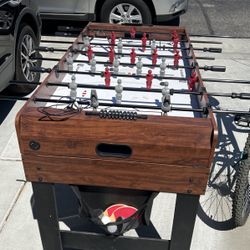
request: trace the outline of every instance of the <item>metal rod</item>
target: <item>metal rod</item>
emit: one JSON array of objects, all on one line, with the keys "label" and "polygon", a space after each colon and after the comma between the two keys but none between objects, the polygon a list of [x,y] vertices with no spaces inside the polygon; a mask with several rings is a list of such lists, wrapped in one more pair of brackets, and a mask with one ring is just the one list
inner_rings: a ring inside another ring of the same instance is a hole
[{"label": "metal rod", "polygon": [[[96,75],[104,77],[103,76],[103,72],[89,73],[91,72],[85,71],[77,71],[59,70],[55,68],[54,67],[55,72],[60,73],[70,74],[89,75]],[[133,75],[123,74],[120,73],[118,74],[111,73],[111,76],[114,77],[119,77],[138,78],[146,78],[146,75],[138,75],[132,74]],[[161,77],[157,75],[154,75],[154,79],[165,80],[189,80],[189,78],[179,77],[172,77],[168,76]],[[52,72],[53,69],[49,68],[33,67],[29,69],[31,72],[48,73]]]},{"label": "metal rod", "polygon": [[[86,55],[87,52],[82,50],[74,49],[71,47],[70,47],[67,49],[60,49],[52,47],[39,47],[34,49],[38,50],[36,51],[47,52],[65,52],[69,51],[73,53],[79,53],[83,55]],[[108,56],[108,52],[95,52],[93,51],[94,54],[101,57],[106,57]],[[201,60],[215,60],[215,58],[213,57],[196,57],[196,59]],[[167,55],[161,56],[163,55],[159,55],[158,58],[173,58],[174,60],[174,56]],[[123,56],[126,55],[126,56],[130,56],[130,53],[116,53],[114,54]],[[137,56],[146,56],[150,57],[153,55],[149,54],[137,54]],[[185,57],[181,57],[179,58],[186,59],[193,59],[193,57],[189,56]]]},{"label": "metal rod", "polygon": [[206,82],[210,82],[217,83],[215,82],[224,83],[230,83],[245,84],[250,84],[250,80],[242,80],[226,79],[220,79],[206,78],[201,79]]},{"label": "metal rod", "polygon": [[[201,70],[217,72],[224,72],[226,71],[226,67],[224,66],[210,66],[207,65],[203,66],[199,66],[197,67]],[[168,63],[167,68],[175,70],[182,69],[189,69],[191,70],[197,68],[194,66],[179,66],[169,65]],[[55,58],[37,57],[32,57],[33,60],[36,60],[53,61],[57,62],[61,59],[59,58]],[[149,64],[143,64],[144,67],[155,67],[159,68],[160,66],[160,64],[155,65]],[[88,63],[89,65],[89,61],[87,60],[73,60],[73,62],[78,63]],[[120,65],[123,66],[136,66],[136,64],[126,63],[124,63],[120,62]],[[106,62],[96,61],[97,64],[112,65],[110,62]]]},{"label": "metal rod", "polygon": [[[175,49],[184,50],[189,50],[191,49],[199,51],[215,53],[221,53],[222,51],[222,49],[220,48],[196,48],[191,46],[186,48],[178,47]],[[40,42],[47,43],[64,44],[71,44],[74,42],[68,41],[57,41],[43,40]],[[95,45],[103,46],[107,45],[108,46],[117,46],[117,44],[101,43],[97,43],[91,42],[90,45],[92,45],[97,46]],[[142,45],[134,44],[123,44],[123,47],[140,48],[142,47]],[[168,50],[173,49],[173,46],[157,46],[158,49],[166,49]],[[149,45],[148,45],[144,47],[151,48],[151,46]],[[85,44],[82,42],[78,42],[78,44]]]},{"label": "metal rod", "polygon": [[[228,97],[233,99],[237,99],[250,100],[250,93],[234,93],[236,92],[228,93],[208,92],[208,93],[204,91],[191,91],[184,89],[179,90],[177,89],[169,89],[171,95],[176,94],[195,95],[197,96],[206,94],[210,96]],[[77,83],[77,87],[79,88],[100,89],[111,90],[115,90],[115,86],[111,86],[101,85],[103,84],[97,85],[87,84]],[[160,93],[162,93],[162,89],[154,89],[156,88],[149,89],[145,88],[127,87],[123,87],[123,91],[145,92]],[[66,82],[58,82],[60,83],[54,82],[49,82],[45,84],[48,86],[69,87],[70,83]],[[32,84],[39,85],[42,83],[40,82],[32,82],[14,81],[10,81],[10,84]]]},{"label": "metal rod", "polygon": [[[180,111],[197,112],[206,113],[210,110],[215,113],[235,114],[239,114],[250,115],[250,111],[234,110],[222,110],[212,109],[207,107],[203,108],[189,108],[177,107],[171,106],[171,110],[174,111]],[[115,107],[137,109],[141,108],[142,109],[156,110],[160,110],[162,109],[158,106],[137,105],[124,104],[108,103],[100,102],[99,105],[100,106]],[[51,99],[45,98],[38,98],[36,97],[32,99],[35,102],[57,103],[64,104],[70,104],[74,103],[74,100]],[[25,101],[31,99],[27,97],[8,96],[4,96],[0,95],[0,99],[3,100],[11,100],[16,101],[20,100]],[[86,100],[77,100],[77,103],[83,105],[90,105],[90,101]]]}]

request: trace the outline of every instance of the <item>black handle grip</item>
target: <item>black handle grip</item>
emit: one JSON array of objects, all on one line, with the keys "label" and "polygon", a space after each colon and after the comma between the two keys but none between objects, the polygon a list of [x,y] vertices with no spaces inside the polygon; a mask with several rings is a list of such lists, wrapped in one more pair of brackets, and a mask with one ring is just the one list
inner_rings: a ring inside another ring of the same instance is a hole
[{"label": "black handle grip", "polygon": [[205,48],[207,47],[203,48],[203,52],[219,53],[222,53],[222,48]]},{"label": "black handle grip", "polygon": [[212,53],[222,53],[222,48],[209,48],[208,51]]},{"label": "black handle grip", "polygon": [[37,50],[47,52],[54,52],[54,48],[52,47],[47,47],[41,46],[37,48]]},{"label": "black handle grip", "polygon": [[53,70],[51,68],[47,68],[37,67],[31,67],[30,70],[32,72],[47,73],[49,73]]},{"label": "black handle grip", "polygon": [[240,99],[243,99],[250,100],[250,93],[241,93],[240,95]]},{"label": "black handle grip", "polygon": [[224,66],[209,66],[205,65],[203,69],[206,71],[221,72],[225,72],[226,71],[226,67]]},{"label": "black handle grip", "polygon": [[232,93],[231,97],[234,99],[237,98],[237,99],[241,99],[250,100],[250,93]]}]

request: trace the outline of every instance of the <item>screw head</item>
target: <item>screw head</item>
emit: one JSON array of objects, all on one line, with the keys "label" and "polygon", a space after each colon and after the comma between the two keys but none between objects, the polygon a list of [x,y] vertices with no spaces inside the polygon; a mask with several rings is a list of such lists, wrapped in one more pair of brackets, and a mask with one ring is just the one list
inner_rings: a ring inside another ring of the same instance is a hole
[{"label": "screw head", "polygon": [[37,142],[33,140],[32,139],[29,143],[29,147],[33,150],[36,151],[40,149],[40,144]]}]

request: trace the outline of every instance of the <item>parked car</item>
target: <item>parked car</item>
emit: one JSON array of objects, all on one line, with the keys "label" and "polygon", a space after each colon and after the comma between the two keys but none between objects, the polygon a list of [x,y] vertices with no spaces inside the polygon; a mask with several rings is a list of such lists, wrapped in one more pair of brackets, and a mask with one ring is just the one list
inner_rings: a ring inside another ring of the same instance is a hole
[{"label": "parked car", "polygon": [[158,22],[167,21],[171,24],[175,25],[179,25],[180,15],[186,12],[188,4],[188,0],[116,0],[42,0],[38,0],[39,8],[42,19],[53,19],[91,21],[95,21],[125,24],[123,23],[144,24],[150,24]]},{"label": "parked car", "polygon": [[[30,67],[37,66],[38,62],[29,58],[37,52],[33,49],[39,45],[41,34],[41,21],[36,2],[29,0],[0,0],[0,80],[0,92],[8,86],[10,80],[31,81],[39,81],[40,75],[30,71]],[[34,85],[29,85],[25,84],[23,85],[11,84],[8,88],[9,92],[21,94],[27,94],[35,89]]]}]

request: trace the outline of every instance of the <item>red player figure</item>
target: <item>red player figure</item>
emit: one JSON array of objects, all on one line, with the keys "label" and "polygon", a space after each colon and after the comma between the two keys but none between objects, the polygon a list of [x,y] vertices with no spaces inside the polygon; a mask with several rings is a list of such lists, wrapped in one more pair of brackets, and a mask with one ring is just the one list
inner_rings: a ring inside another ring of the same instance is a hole
[{"label": "red player figure", "polygon": [[130,60],[131,64],[135,64],[136,58],[136,53],[134,48],[132,48],[130,55]]},{"label": "red player figure", "polygon": [[180,38],[175,38],[174,37],[173,42],[174,53],[176,53],[178,47],[179,39]]},{"label": "red player figure", "polygon": [[156,65],[157,63],[158,53],[157,52],[157,48],[155,48],[153,53],[152,56],[152,65]]},{"label": "red player figure", "polygon": [[195,71],[193,71],[189,79],[188,78],[188,82],[189,90],[193,90],[195,86],[196,81],[197,83],[198,78]]},{"label": "red player figure", "polygon": [[109,56],[109,61],[112,65],[115,57],[115,54],[114,47],[110,47]]},{"label": "red player figure", "polygon": [[152,70],[148,70],[148,74],[146,76],[146,85],[147,89],[151,89],[153,78]]},{"label": "red player figure", "polygon": [[134,40],[136,33],[136,28],[135,27],[131,27],[130,32],[131,38],[133,38]]},{"label": "red player figure", "polygon": [[114,46],[116,42],[116,35],[114,31],[112,31],[111,34],[111,40],[110,41],[112,46]]},{"label": "red player figure", "polygon": [[91,47],[92,46],[89,46],[87,52],[89,63],[91,60],[93,55],[93,51]]},{"label": "red player figure", "polygon": [[142,42],[142,51],[144,52],[146,48],[147,40],[147,35],[144,31],[143,36],[141,40]]},{"label": "red player figure", "polygon": [[177,68],[178,68],[179,64],[179,59],[180,61],[181,57],[179,54],[180,53],[179,50],[176,50],[176,53],[174,55],[174,67]]},{"label": "red player figure", "polygon": [[105,84],[108,88],[110,86],[111,78],[111,74],[108,67],[106,67],[104,73],[105,80]]},{"label": "red player figure", "polygon": [[176,30],[175,29],[172,33],[172,40],[177,39],[179,40],[179,38],[178,34]]}]

